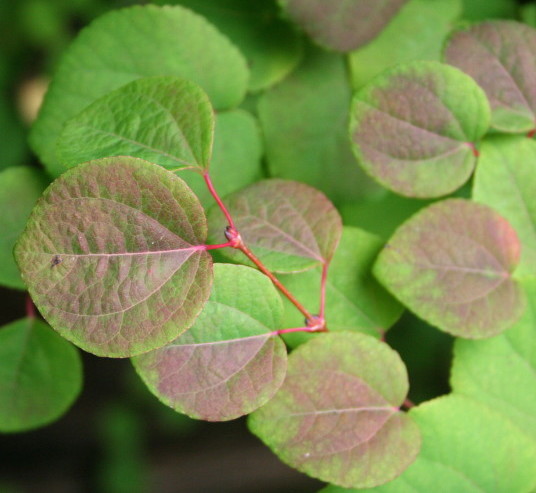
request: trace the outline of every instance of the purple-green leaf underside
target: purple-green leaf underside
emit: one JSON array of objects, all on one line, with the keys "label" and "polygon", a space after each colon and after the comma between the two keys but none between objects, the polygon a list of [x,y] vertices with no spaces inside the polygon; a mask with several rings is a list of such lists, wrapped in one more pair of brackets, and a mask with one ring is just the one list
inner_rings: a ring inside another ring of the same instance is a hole
[{"label": "purple-green leaf underside", "polygon": [[252,412],[269,400],[281,385],[286,374],[287,358],[285,344],[273,332],[279,328],[282,311],[281,298],[266,276],[251,268],[237,265],[217,264],[213,267],[215,276],[210,297],[194,324],[187,332],[164,347],[134,358],[134,364],[141,377],[155,395],[176,410],[196,418],[212,421],[230,420]]},{"label": "purple-green leaf underside", "polygon": [[442,196],[452,192],[465,183],[473,171],[476,161],[474,146],[489,128],[490,111],[488,101],[483,91],[469,76],[450,66],[430,61],[417,61],[397,66],[376,77],[354,96],[351,112],[350,132],[356,158],[361,166],[380,183],[391,190],[402,195],[421,198]]},{"label": "purple-green leaf underside", "polygon": [[338,51],[344,52],[353,50],[365,44],[375,37],[390,21],[408,0],[329,0],[280,0],[281,5],[290,19],[300,26],[313,40],[322,46]]},{"label": "purple-green leaf underside", "polygon": [[25,231],[15,246],[15,256],[33,300],[46,320],[63,336],[83,349],[101,356],[128,357],[160,347],[177,337],[192,324],[209,295],[212,278],[211,256],[204,250],[206,223],[203,210],[197,199],[180,178],[156,165],[129,156],[92,161],[71,169],[49,187],[32,212]]},{"label": "purple-green leaf underside", "polygon": [[459,68],[474,78],[487,94],[492,108],[492,127],[505,132],[527,132],[536,128],[536,86],[534,82],[536,78],[536,29],[518,22],[506,20],[485,21],[460,30],[452,35],[446,47],[444,55],[446,62]]},{"label": "purple-green leaf underside", "polygon": [[355,333],[333,333],[320,336],[302,345],[290,355],[286,380],[273,399],[250,416],[249,424],[251,431],[262,439],[284,462],[301,471],[325,481],[347,487],[370,487],[392,480],[413,462],[420,448],[420,436],[418,428],[407,415],[399,411],[408,389],[406,370],[398,355],[385,344],[369,336]]},{"label": "purple-green leaf underside", "polygon": [[449,199],[432,205],[422,210],[399,227],[378,257],[374,270],[377,277],[398,299],[419,316],[441,329],[454,335],[467,338],[483,338],[498,334],[513,324],[524,310],[524,298],[518,283],[510,276],[520,260],[520,243],[515,232],[508,222],[491,208],[464,199]]},{"label": "purple-green leaf underside", "polygon": [[[271,179],[259,182],[226,197],[224,201],[244,242],[265,265],[269,270],[282,273],[287,272],[300,271],[330,260],[336,248],[342,233],[342,224],[339,214],[331,202],[320,192],[309,186],[296,182],[278,179]],[[221,211],[217,208],[212,208],[209,214],[210,233],[212,242],[221,242],[226,224]],[[228,248],[223,254],[236,261],[242,262],[245,258],[242,253]]]}]

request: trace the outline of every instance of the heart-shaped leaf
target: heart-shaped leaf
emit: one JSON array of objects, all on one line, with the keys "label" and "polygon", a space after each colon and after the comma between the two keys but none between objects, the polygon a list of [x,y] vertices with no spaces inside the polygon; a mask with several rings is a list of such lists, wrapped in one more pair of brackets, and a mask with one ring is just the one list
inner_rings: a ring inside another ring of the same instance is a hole
[{"label": "heart-shaped leaf", "polygon": [[82,369],[80,357],[75,348],[52,330],[43,322],[34,318],[26,318],[11,323],[0,329],[0,432],[18,432],[47,424],[61,416],[71,405],[79,393],[82,385]]},{"label": "heart-shaped leaf", "polygon": [[350,128],[356,157],[365,170],[386,187],[402,195],[418,197],[436,197],[450,193],[460,187],[471,175],[476,161],[474,143],[482,137],[489,127],[490,109],[484,92],[471,78],[455,68],[432,61],[417,61],[397,66],[375,78],[354,96]]},{"label": "heart-shaped leaf", "polygon": [[419,431],[409,417],[398,409],[405,398],[408,388],[406,369],[398,355],[385,344],[371,337],[356,333],[322,334],[298,348],[289,357],[287,378],[273,399],[250,416],[249,425],[252,432],[258,436],[287,464],[314,477],[348,487],[369,487],[384,483],[399,475],[415,459],[420,447]]},{"label": "heart-shaped leaf", "polygon": [[112,156],[128,155],[148,160],[171,170],[187,167],[191,168],[208,169],[211,157],[214,126],[214,115],[209,99],[199,86],[190,81],[174,77],[150,77],[136,80],[100,98],[67,122],[59,138],[57,152],[60,162],[68,167],[94,159]]},{"label": "heart-shaped leaf", "polygon": [[445,49],[445,60],[473,77],[486,92],[492,107],[492,127],[507,132],[527,132],[536,129],[536,89],[534,82],[536,75],[536,29],[516,21],[497,20],[480,23],[459,30],[452,35]]},{"label": "heart-shaped leaf", "polygon": [[422,318],[441,329],[454,335],[469,338],[483,338],[498,334],[513,324],[522,313],[524,306],[524,298],[517,282],[510,276],[518,263],[520,254],[520,243],[514,230],[504,218],[488,207],[464,199],[449,199],[434,204],[416,214],[398,229],[380,254],[374,269],[377,277],[400,301]]},{"label": "heart-shaped leaf", "polygon": [[45,318],[59,333],[83,349],[103,356],[126,357],[155,349],[174,339],[192,324],[209,295],[212,278],[211,257],[205,250],[206,224],[203,210],[197,199],[182,180],[159,166],[135,158],[121,157],[92,161],[71,169],[49,187],[31,215],[26,229],[15,247],[16,259],[34,301]]},{"label": "heart-shaped leaf", "polygon": [[281,299],[269,279],[257,271],[246,266],[215,264],[215,276],[211,295],[193,326],[184,334],[166,346],[133,359],[136,369],[151,391],[165,403],[178,411],[196,418],[212,421],[230,420],[252,412],[270,399],[282,383],[286,372],[287,355],[285,346],[281,339],[272,333],[279,328],[282,311]]},{"label": "heart-shaped leaf", "polygon": [[342,51],[349,51],[367,43],[377,35],[390,21],[408,0],[376,0],[372,2],[368,0],[280,0],[281,5],[290,19],[297,23],[301,28],[319,44],[333,50]]},{"label": "heart-shaped leaf", "polygon": [[[296,182],[277,179],[271,179],[256,183],[227,197],[225,203],[244,242],[269,270],[276,272],[287,272],[300,271],[330,260],[338,244],[342,230],[342,222],[336,209],[322,193],[306,185]],[[224,217],[219,208],[213,207],[209,213],[209,221],[211,237],[216,243],[221,241],[226,224]],[[247,263],[243,253],[227,248],[223,254],[236,261]]]}]

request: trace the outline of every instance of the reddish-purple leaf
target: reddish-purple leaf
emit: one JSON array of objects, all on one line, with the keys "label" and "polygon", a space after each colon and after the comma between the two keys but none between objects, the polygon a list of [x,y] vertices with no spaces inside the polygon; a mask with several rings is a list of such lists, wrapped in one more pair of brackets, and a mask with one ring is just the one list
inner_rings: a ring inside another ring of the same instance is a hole
[{"label": "reddish-purple leaf", "polygon": [[413,462],[420,448],[419,430],[407,415],[399,411],[408,389],[406,370],[398,355],[385,344],[371,337],[356,333],[323,334],[302,345],[290,355],[286,381],[273,399],[266,405],[251,415],[249,423],[251,431],[259,436],[284,462],[314,477],[343,486],[360,488],[376,486],[394,478]]},{"label": "reddish-purple leaf", "polygon": [[490,101],[492,109],[492,127],[507,132],[527,132],[536,128],[536,49],[536,30],[530,26],[513,21],[497,20],[480,23],[460,30],[452,35],[445,50],[445,61],[461,69],[475,79],[485,91]]},{"label": "reddish-purple leaf", "polygon": [[280,0],[281,4],[289,17],[301,27],[313,40],[321,45],[331,49],[344,52],[353,50],[365,44],[374,38],[390,21],[408,0],[300,0]]},{"label": "reddish-purple leaf", "polygon": [[151,391],[166,404],[181,412],[196,418],[212,421],[230,420],[251,412],[270,399],[282,383],[286,372],[287,355],[283,341],[272,333],[279,328],[282,311],[282,304],[279,295],[266,276],[248,267],[236,265],[215,264],[215,278],[211,295],[202,312],[189,330],[167,346],[135,358],[134,363],[138,372]]},{"label": "reddish-purple leaf", "polygon": [[419,316],[445,331],[457,336],[469,338],[483,338],[497,334],[512,325],[521,314],[524,306],[524,299],[518,283],[510,276],[520,259],[520,243],[514,230],[506,220],[489,207],[460,199],[449,199],[432,205],[413,216],[396,231],[380,255],[375,266],[375,273],[380,280],[398,299]]},{"label": "reddish-purple leaf", "polygon": [[212,278],[211,256],[205,251],[206,223],[203,210],[197,199],[180,178],[158,166],[136,158],[118,157],[92,161],[71,169],[51,185],[33,211],[25,231],[15,247],[16,259],[34,301],[45,318],[64,337],[86,350],[102,356],[127,357],[157,348],[174,339],[192,324],[209,295]]}]

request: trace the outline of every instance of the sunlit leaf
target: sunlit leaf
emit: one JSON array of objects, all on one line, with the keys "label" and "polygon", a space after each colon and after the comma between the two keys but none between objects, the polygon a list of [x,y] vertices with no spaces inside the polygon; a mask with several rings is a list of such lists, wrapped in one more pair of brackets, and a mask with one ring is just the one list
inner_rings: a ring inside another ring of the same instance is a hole
[{"label": "sunlit leaf", "polygon": [[214,282],[210,298],[192,327],[184,334],[164,347],[135,358],[134,363],[139,374],[151,390],[165,403],[178,411],[200,419],[215,421],[229,420],[251,412],[265,403],[282,384],[286,370],[286,349],[281,339],[271,333],[279,328],[282,310],[280,297],[268,278],[259,272],[244,266],[216,264]]},{"label": "sunlit leaf", "polygon": [[16,259],[34,301],[45,318],[60,334],[82,348],[98,355],[121,357],[131,356],[157,348],[174,339],[192,324],[209,295],[212,276],[210,255],[204,250],[206,224],[202,207],[183,181],[161,167],[135,158],[121,157],[92,161],[71,169],[51,185],[32,213],[25,231],[15,246]]},{"label": "sunlit leaf", "polygon": [[415,459],[420,447],[419,431],[410,418],[399,410],[408,390],[406,370],[398,355],[385,344],[371,337],[356,333],[322,334],[297,349],[289,356],[287,377],[283,385],[272,400],[250,416],[249,425],[252,432],[258,436],[287,464],[314,477],[348,487],[368,487],[384,483],[399,475]]}]

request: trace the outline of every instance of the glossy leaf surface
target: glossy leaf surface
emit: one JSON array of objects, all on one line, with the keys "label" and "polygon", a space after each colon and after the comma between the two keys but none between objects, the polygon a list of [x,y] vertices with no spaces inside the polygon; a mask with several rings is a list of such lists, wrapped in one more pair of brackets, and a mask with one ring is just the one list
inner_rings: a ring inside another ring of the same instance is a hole
[{"label": "glossy leaf surface", "polygon": [[407,0],[379,0],[372,2],[365,0],[331,0],[327,2],[323,0],[279,0],[289,18],[295,22],[316,42],[327,48],[343,52],[355,49],[365,44],[375,37],[390,21]]},{"label": "glossy leaf surface", "polygon": [[82,370],[80,357],[75,348],[52,330],[43,321],[27,318],[18,320],[0,328],[0,432],[18,432],[44,425],[60,417],[71,405],[80,391],[82,383]]},{"label": "glossy leaf surface", "polygon": [[452,67],[436,62],[417,61],[397,66],[375,78],[354,96],[351,113],[350,131],[356,157],[361,166],[384,186],[402,195],[425,198],[445,195],[459,188],[469,177],[473,170],[476,160],[473,150],[473,144],[482,137],[489,125],[489,107],[485,94],[471,78]]},{"label": "glossy leaf surface", "polygon": [[98,98],[138,78],[162,75],[172,75],[186,78],[198,84],[208,95],[214,107],[219,110],[235,107],[243,98],[247,88],[248,72],[244,58],[238,50],[206,20],[186,9],[179,7],[159,7],[147,5],[113,11],[101,17],[83,31],[72,44],[61,61],[31,134],[31,144],[51,173],[57,175],[62,171],[56,155],[56,142],[64,123]]},{"label": "glossy leaf surface", "polygon": [[457,336],[469,338],[482,338],[498,334],[513,324],[521,314],[524,307],[524,299],[518,283],[510,277],[519,260],[520,244],[516,233],[505,219],[489,207],[461,199],[450,199],[436,203],[421,211],[400,226],[378,257],[374,273],[384,285],[405,305],[423,319],[443,330]]},{"label": "glossy leaf surface", "polygon": [[[288,272],[304,270],[322,262],[330,260],[338,244],[342,230],[342,222],[336,209],[322,193],[304,184],[278,179],[272,179],[258,182],[227,197],[225,203],[244,242],[265,265],[269,270],[277,272]],[[220,209],[213,207],[208,215],[212,240],[216,243],[221,241],[226,224]],[[246,258],[241,252],[231,249],[226,249],[223,254],[238,261],[242,261]]]},{"label": "glossy leaf surface", "polygon": [[121,157],[92,161],[71,169],[49,187],[31,215],[26,229],[15,247],[15,256],[33,299],[46,320],[63,336],[82,348],[98,355],[120,357],[132,356],[161,346],[174,339],[192,324],[209,295],[212,276],[210,255],[204,250],[206,224],[202,207],[187,186],[173,174],[156,165],[135,158]]},{"label": "glossy leaf surface", "polygon": [[498,20],[480,23],[458,31],[452,35],[445,49],[445,61],[459,68],[474,78],[487,94],[492,108],[492,127],[507,132],[527,132],[536,128],[536,89],[534,82],[536,75],[536,29],[515,21]]},{"label": "glossy leaf surface", "polygon": [[104,157],[127,155],[148,160],[171,170],[187,167],[208,169],[211,157],[214,128],[214,117],[212,108],[207,96],[197,85],[187,80],[174,77],[150,77],[136,80],[102,97],[67,122],[58,140],[58,159],[68,168],[83,162]]},{"label": "glossy leaf surface", "polygon": [[212,421],[230,420],[251,412],[265,403],[281,385],[285,376],[287,359],[286,349],[282,340],[270,333],[279,328],[282,311],[282,305],[279,295],[267,277],[257,271],[245,266],[216,264],[214,282],[210,298],[192,327],[184,334],[164,347],[133,359],[136,369],[151,391],[165,403],[178,411],[196,418]]},{"label": "glossy leaf surface", "polygon": [[397,476],[415,459],[420,447],[419,431],[410,418],[399,410],[408,390],[407,376],[404,365],[397,354],[386,345],[371,337],[355,333],[333,333],[320,336],[299,347],[290,355],[287,377],[282,387],[270,402],[250,416],[249,425],[252,432],[257,435],[287,464],[314,477],[348,487],[368,487],[387,482]]}]

